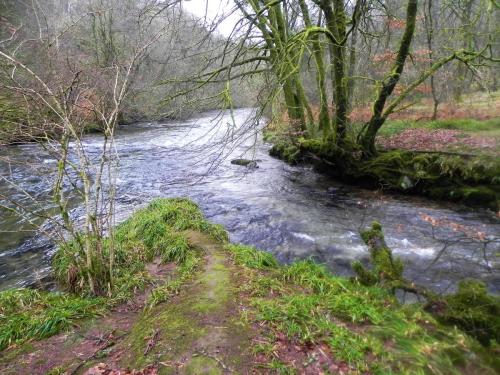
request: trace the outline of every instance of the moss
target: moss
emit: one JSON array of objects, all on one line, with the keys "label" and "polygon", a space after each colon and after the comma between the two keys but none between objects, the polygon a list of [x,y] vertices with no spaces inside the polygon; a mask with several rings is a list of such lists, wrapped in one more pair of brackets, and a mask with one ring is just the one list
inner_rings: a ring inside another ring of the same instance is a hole
[{"label": "moss", "polygon": [[[462,199],[464,203],[471,205],[477,206],[486,205],[490,205],[498,200],[497,195],[491,188],[484,186],[474,187],[464,188],[460,189],[460,193],[458,193],[464,197]],[[495,207],[492,205],[493,209]]]},{"label": "moss", "polygon": [[310,161],[322,171],[331,174],[348,182],[353,182],[369,187],[384,188],[408,193],[425,195],[437,199],[444,199],[463,203],[468,205],[486,207],[497,210],[500,206],[500,161],[496,156],[488,155],[480,155],[473,157],[435,153],[421,153],[402,150],[394,150],[383,152],[372,158],[366,160],[361,158],[361,151],[354,141],[347,139],[341,147],[336,146],[331,140],[326,141],[316,138],[309,139],[288,137],[275,139],[270,154],[292,164],[296,164],[303,161]]},{"label": "moss", "polygon": [[192,310],[203,313],[214,312],[224,307],[229,297],[231,285],[229,275],[229,271],[223,263],[225,259],[220,255],[214,255],[214,260],[215,264],[208,264],[206,269],[202,276],[198,279],[199,287],[203,292],[199,294],[199,298],[192,306]]},{"label": "moss", "polygon": [[460,282],[457,293],[444,297],[446,303],[443,308],[436,311],[436,315],[442,323],[456,325],[469,334],[474,337],[485,346],[490,346],[492,342],[500,343],[500,298],[488,294],[485,284],[483,282],[475,280],[465,280]]},{"label": "moss", "polygon": [[[150,262],[157,256],[161,257],[163,262],[175,262],[181,265],[185,262],[191,249],[183,232],[187,230],[195,230],[209,234],[212,238],[224,242],[228,240],[227,232],[219,225],[215,225],[206,221],[197,205],[190,200],[177,198],[173,199],[158,199],[153,201],[145,208],[138,211],[115,229],[113,246],[114,250],[114,283],[112,293],[116,298],[115,302],[119,302],[129,297],[135,290],[143,288],[148,281],[145,273],[145,263]],[[60,247],[53,260],[55,276],[63,287],[73,292],[81,294],[89,294],[87,275],[88,269],[84,261],[85,255],[76,240]],[[102,251],[94,251],[100,257],[93,259],[90,271],[96,280],[106,287],[110,279],[108,267],[110,242],[105,238],[100,244],[97,240],[91,239],[92,244],[103,246]]]},{"label": "moss", "polygon": [[297,164],[301,159],[302,155],[298,144],[290,138],[282,138],[276,139],[273,143],[273,147],[269,150],[269,154],[285,161],[290,164]]},{"label": "moss", "polygon": [[197,374],[215,375],[224,374],[218,362],[214,359],[203,355],[198,356],[194,357],[183,367],[184,374],[189,375],[199,375]]},{"label": "moss", "polygon": [[233,159],[232,161],[231,159],[231,164],[236,165],[248,167],[258,167],[257,163],[255,160],[243,159]]},{"label": "moss", "polygon": [[[218,373],[227,368],[244,371],[254,363],[246,354],[250,352],[251,336],[256,335],[262,344],[254,350],[266,359],[265,368],[300,373],[303,365],[299,358],[283,355],[283,350],[294,349],[300,355],[324,348],[333,362],[345,360],[353,372],[378,374],[463,373],[474,369],[477,373],[494,374],[500,367],[496,358],[498,326],[498,299],[487,294],[484,285],[476,282],[463,282],[456,295],[448,296],[439,315],[425,311],[422,304],[401,305],[392,293],[390,280],[401,278],[402,266],[392,255],[386,244],[380,223],[375,222],[363,234],[364,239],[376,247],[372,255],[373,269],[358,268],[376,281],[367,283],[332,275],[325,267],[308,260],[284,266],[278,264],[272,255],[247,246],[227,244],[220,231],[213,231],[191,204],[175,201],[156,204],[153,211],[169,231],[169,238],[176,241],[172,233],[182,235],[189,249],[183,262],[178,265],[178,273],[189,275],[188,281],[176,285],[175,297],[164,303],[155,304],[139,316],[129,334],[114,348],[120,355],[120,364],[132,368],[143,368],[148,364],[163,363],[168,365],[161,372],[175,371],[179,364],[185,373]],[[142,244],[146,259],[162,249],[161,245],[151,254],[143,242],[150,241],[152,246],[164,243],[147,215],[140,220],[133,216],[127,224],[128,231],[119,234],[133,242]],[[0,308],[19,310],[37,296],[27,295],[24,300],[5,298]],[[155,345],[145,354],[146,343],[158,332]],[[489,339],[490,348],[482,348],[475,339],[485,342]],[[164,203],[175,212],[169,213],[162,209]],[[191,228],[206,228],[203,233]],[[449,324],[462,328],[463,333]],[[257,333],[251,327],[260,327]],[[46,311],[45,305],[39,312]]]},{"label": "moss", "polygon": [[[60,247],[53,260],[53,267],[55,275],[63,287],[74,293],[80,294],[81,297],[63,293],[46,293],[28,289],[12,290],[0,293],[0,350],[13,343],[20,343],[32,338],[40,338],[47,337],[67,328],[76,320],[101,313],[108,307],[115,305],[131,298],[134,293],[145,288],[151,281],[144,264],[160,256],[163,262],[175,262],[180,266],[177,279],[154,290],[147,301],[150,307],[166,300],[179,289],[180,285],[187,280],[196,268],[200,255],[189,245],[185,230],[192,229],[202,232],[223,243],[228,239],[227,232],[219,225],[212,224],[205,220],[197,205],[186,199],[159,199],[154,201],[146,208],[138,211],[115,229],[115,253],[114,284],[111,297],[105,298],[88,298],[87,267],[81,264],[81,259],[86,259],[74,241]],[[109,248],[109,240],[104,238],[101,258],[93,260],[93,275],[103,281],[108,280],[107,271]],[[98,243],[91,238],[93,245]]]},{"label": "moss", "polygon": [[359,262],[353,264],[353,269],[357,275],[359,281],[365,285],[373,285],[376,283],[389,283],[400,280],[402,279],[403,267],[401,260],[392,258],[392,252],[388,247],[385,242],[381,224],[378,222],[374,221],[369,229],[361,231],[361,236],[364,242],[369,245],[370,249],[371,261],[373,265],[373,271],[366,270]]},{"label": "moss", "polygon": [[[272,343],[277,336],[285,335],[292,345],[303,345],[307,348],[313,348],[317,345],[328,344],[335,359],[346,361],[354,372],[414,374],[412,373],[442,373],[459,374],[463,372],[462,366],[474,366],[481,372],[492,374],[493,352],[484,352],[475,342],[458,331],[440,326],[431,315],[425,312],[420,305],[400,305],[388,289],[375,286],[365,286],[354,280],[348,280],[331,275],[324,267],[307,260],[273,270],[271,276],[257,264],[249,263],[245,266],[254,271],[249,274],[252,280],[250,284],[240,287],[247,293],[253,291],[251,300],[253,306],[252,319],[272,329],[267,340]],[[262,346],[256,349],[260,354],[269,356],[268,368],[274,368],[277,362],[284,368],[295,367],[294,371],[300,372],[299,363],[283,362],[275,346]],[[380,236],[381,227],[375,223],[372,227],[372,236]]]},{"label": "moss", "polygon": [[371,259],[373,266],[373,271],[366,270],[359,262],[352,266],[358,277],[358,281],[365,285],[381,284],[390,287],[410,288],[423,295],[429,300],[426,309],[430,311],[438,318],[441,323],[455,325],[468,334],[475,338],[484,346],[488,346],[494,341],[496,346],[500,341],[500,298],[488,294],[486,286],[483,282],[476,280],[463,280],[459,284],[457,293],[442,297],[437,296],[417,286],[403,278],[403,265],[401,261],[392,257],[392,252],[385,243],[381,225],[377,222],[373,222],[371,228],[361,232],[361,236],[370,249]]}]

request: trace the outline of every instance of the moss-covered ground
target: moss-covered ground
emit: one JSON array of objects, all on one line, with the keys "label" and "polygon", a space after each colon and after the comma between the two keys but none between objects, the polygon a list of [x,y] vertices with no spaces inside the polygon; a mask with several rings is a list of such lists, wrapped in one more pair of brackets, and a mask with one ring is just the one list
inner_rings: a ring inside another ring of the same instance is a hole
[{"label": "moss-covered ground", "polygon": [[[148,241],[162,232],[153,231],[143,237],[136,230],[150,217],[175,240],[162,241],[160,249],[144,260],[144,268],[136,266],[137,272],[145,272],[151,281],[113,305],[101,302],[97,309],[97,300],[63,293],[47,294],[59,301],[48,300],[44,306],[39,302],[29,304],[14,294],[35,293],[31,291],[3,292],[0,297],[9,302],[10,308],[1,307],[0,331],[6,327],[17,328],[11,323],[30,310],[38,320],[29,323],[36,326],[47,317],[66,311],[67,323],[41,336],[31,335],[27,329],[24,339],[12,335],[7,348],[0,352],[0,374],[20,374],[104,373],[114,370],[137,369],[139,374],[224,374],[228,373],[379,374],[494,374],[500,371],[498,342],[494,339],[483,345],[447,321],[446,326],[424,310],[421,304],[401,305],[389,289],[380,284],[364,285],[356,279],[349,279],[332,275],[322,266],[309,261],[303,261],[286,266],[280,265],[272,255],[246,246],[229,243],[221,228],[206,222],[197,207],[187,200],[157,200],[123,224],[135,239],[141,238],[146,247],[135,247],[138,252],[148,251]],[[74,310],[64,304],[74,299],[86,302],[94,317],[87,317],[78,309]],[[178,247],[180,237],[185,245],[184,257],[160,257]],[[497,299],[487,299],[496,304],[493,308],[499,308]]]}]

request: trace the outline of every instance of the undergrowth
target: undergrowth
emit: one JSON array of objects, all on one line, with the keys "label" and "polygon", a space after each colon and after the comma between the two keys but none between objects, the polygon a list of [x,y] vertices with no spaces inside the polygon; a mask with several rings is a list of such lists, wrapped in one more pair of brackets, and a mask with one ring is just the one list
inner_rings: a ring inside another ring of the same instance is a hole
[{"label": "undergrowth", "polygon": [[[196,230],[208,234],[215,239],[221,241],[227,240],[227,234],[222,226],[208,223],[196,204],[187,199],[158,199],[151,202],[146,208],[138,210],[129,219],[115,227],[113,244],[114,250],[113,285],[111,298],[113,302],[117,303],[128,298],[139,289],[143,289],[150,279],[145,270],[145,264],[153,261],[156,257],[160,257],[163,262],[174,262],[181,265],[186,262],[191,249],[183,232],[187,230]],[[78,247],[70,243],[60,248],[53,260],[54,275],[64,288],[82,295],[89,294],[89,289],[86,276],[88,270],[78,260],[84,256],[78,252]],[[95,262],[91,271],[96,274],[109,263],[109,248],[111,244],[108,238],[102,250],[104,264]]]},{"label": "undergrowth", "polygon": [[[207,233],[221,244],[234,264],[232,269],[242,277],[239,289],[244,297],[240,318],[248,323],[252,323],[263,338],[255,345],[254,352],[266,358],[267,362],[263,367],[283,373],[294,373],[293,365],[276,344],[278,337],[286,337],[290,346],[308,349],[327,345],[332,354],[331,361],[347,364],[353,373],[396,374],[460,374],[466,372],[492,374],[500,372],[498,336],[494,336],[498,327],[498,319],[491,325],[491,317],[498,313],[498,301],[487,294],[481,284],[462,283],[458,293],[445,299],[447,305],[446,314],[430,314],[422,304],[401,305],[386,283],[401,276],[401,270],[397,260],[390,258],[394,271],[389,279],[384,271],[388,256],[376,257],[371,270],[363,270],[372,277],[366,285],[356,278],[349,279],[333,275],[323,266],[308,260],[297,262],[287,266],[280,265],[272,255],[244,245],[229,244],[226,233],[222,227],[208,223],[196,205],[185,199],[154,200],[149,206],[137,212],[116,228],[115,239],[117,250],[115,279],[116,285],[110,298],[88,298],[85,287],[78,289],[82,296],[59,293],[49,293],[30,290],[14,290],[0,293],[0,349],[33,338],[47,337],[74,324],[76,320],[104,313],[109,305],[125,300],[135,291],[150,282],[145,267],[146,263],[159,258],[164,262],[177,262],[176,278],[154,288],[146,301],[146,310],[170,299],[193,274],[202,260],[199,250],[190,248],[185,231],[192,230]],[[68,247],[60,250],[56,263],[57,274],[65,280],[74,255]],[[488,343],[481,343],[467,334],[481,326],[482,331],[487,335]],[[469,309],[470,305],[478,305],[478,309]],[[371,227],[376,231],[381,231],[380,227]]]}]

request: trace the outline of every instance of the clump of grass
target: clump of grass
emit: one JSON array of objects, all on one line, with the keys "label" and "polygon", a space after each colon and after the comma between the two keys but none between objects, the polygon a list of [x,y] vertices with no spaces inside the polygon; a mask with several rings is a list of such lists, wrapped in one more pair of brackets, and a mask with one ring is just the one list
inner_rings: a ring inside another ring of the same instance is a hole
[{"label": "clump of grass", "polygon": [[14,289],[0,292],[0,351],[13,344],[20,344],[32,338],[41,339],[52,335],[70,327],[79,319],[96,316],[104,312],[105,302],[100,298],[88,299],[61,293],[44,292],[30,289]]},{"label": "clump of grass", "polygon": [[272,254],[266,252],[260,251],[256,251],[256,249],[252,247],[239,244],[228,244],[226,248],[233,256],[237,264],[245,265],[245,266],[256,269],[266,269],[275,268],[278,266],[278,262]]},{"label": "clump of grass", "polygon": [[[145,271],[145,264],[152,261],[156,257],[161,257],[163,262],[174,262],[182,265],[192,251],[183,232],[187,230],[194,230],[206,233],[218,241],[227,242],[229,237],[222,226],[212,224],[206,220],[198,206],[190,200],[181,198],[153,200],[147,207],[136,212],[128,219],[115,228],[113,244],[108,238],[103,243],[103,247],[100,252],[101,257],[92,262],[92,274],[97,278],[108,269],[111,245],[114,253],[111,296],[116,303],[128,298],[138,289],[143,289],[149,280]],[[61,285],[70,291],[86,296],[90,292],[86,276],[89,271],[82,259],[84,258],[73,241],[60,247],[53,261],[54,272]]]}]

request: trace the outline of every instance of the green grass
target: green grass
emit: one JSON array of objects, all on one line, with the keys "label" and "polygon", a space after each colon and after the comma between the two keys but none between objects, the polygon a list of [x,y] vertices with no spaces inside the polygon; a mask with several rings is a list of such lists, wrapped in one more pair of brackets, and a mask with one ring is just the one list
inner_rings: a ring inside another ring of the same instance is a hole
[{"label": "green grass", "polygon": [[[180,265],[185,263],[192,251],[183,232],[187,230],[194,230],[209,234],[213,238],[222,242],[227,241],[228,236],[224,228],[206,221],[197,205],[188,199],[158,199],[153,201],[145,208],[137,211],[127,220],[116,227],[114,234],[114,261],[112,298],[117,302],[127,299],[138,289],[142,289],[150,281],[148,276],[145,272],[145,264],[153,261],[156,257],[160,257],[163,262],[174,262]],[[89,287],[86,276],[87,268],[83,262],[84,256],[73,241],[66,246],[62,246],[56,254],[53,263],[55,275],[63,287],[83,295],[89,294]],[[94,262],[92,272],[98,277],[109,262],[109,241],[104,241],[104,247],[102,251],[102,258]]]},{"label": "green grass", "polygon": [[[500,364],[493,351],[486,350],[476,341],[454,328],[442,326],[418,304],[412,305],[401,305],[388,289],[377,286],[364,286],[356,281],[332,275],[322,266],[310,261],[303,261],[281,267],[263,267],[261,262],[252,263],[251,259],[259,259],[259,255],[250,255],[251,248],[245,248],[243,261],[238,262],[249,268],[250,283],[241,287],[244,292],[251,294],[253,320],[271,327],[270,342],[277,331],[284,333],[294,345],[298,343],[307,347],[325,343],[329,346],[336,360],[345,361],[359,372],[368,371],[375,374],[460,374],[465,363],[472,360],[485,373],[493,373],[499,369]],[[269,353],[270,366],[276,363],[268,345],[258,348],[259,353]]]},{"label": "green grass", "polygon": [[[310,348],[316,345],[328,345],[334,360],[347,362],[356,373],[391,374],[460,374],[471,368],[477,373],[492,374],[500,372],[499,347],[497,336],[482,345],[472,337],[455,327],[457,318],[462,319],[464,313],[473,312],[473,316],[467,316],[466,327],[482,325],[488,329],[498,327],[489,323],[489,316],[497,314],[498,302],[485,294],[485,289],[479,284],[461,284],[460,293],[447,299],[452,314],[435,317],[425,311],[421,304],[401,305],[390,290],[378,284],[364,285],[354,278],[350,279],[333,275],[323,266],[306,259],[284,267],[270,254],[248,246],[229,244],[224,228],[207,223],[197,205],[185,199],[161,199],[140,210],[116,228],[117,256],[116,285],[112,296],[106,299],[85,297],[86,289],[81,290],[83,297],[62,293],[40,292],[28,289],[12,290],[0,293],[0,349],[32,339],[47,337],[70,327],[78,320],[102,314],[110,305],[126,299],[150,282],[145,267],[146,263],[159,257],[165,262],[177,262],[176,278],[154,288],[146,301],[146,309],[151,309],[162,302],[168,301],[195,272],[203,260],[200,249],[190,248],[187,231],[205,232],[223,246],[232,264],[227,263],[223,253],[217,254],[216,264],[191,287],[206,296],[180,294],[176,304],[156,307],[151,314],[143,314],[141,320],[146,326],[156,327],[160,319],[168,319],[168,328],[180,323],[183,331],[193,330],[193,323],[185,318],[204,311],[218,311],[220,301],[228,300],[227,288],[238,288],[243,298],[234,318],[264,329],[262,338],[252,351],[268,359],[262,366],[280,373],[297,373],[290,362],[276,354],[276,337],[287,337],[289,344]],[[148,331],[141,325],[132,329],[140,337],[134,345],[141,353],[144,349],[144,336]],[[58,261],[70,266],[74,255],[65,247]],[[235,286],[229,275],[233,271],[242,277]],[[214,278],[219,278],[218,287],[210,289]],[[177,339],[176,351],[183,347],[181,341]],[[474,311],[467,307],[471,305],[482,305]]]},{"label": "green grass", "polygon": [[398,134],[407,129],[412,128],[419,128],[432,130],[445,129],[462,131],[468,133],[484,136],[491,136],[500,137],[500,118],[496,118],[494,119],[485,120],[467,119],[453,119],[447,120],[425,121],[391,120],[386,121],[379,131],[379,135],[386,137]]},{"label": "green grass", "polygon": [[242,265],[252,268],[259,269],[274,268],[278,267],[278,263],[272,254],[266,252],[258,251],[252,247],[239,244],[229,244],[225,247],[232,255],[236,263]]},{"label": "green grass", "polygon": [[106,303],[100,298],[92,299],[79,297],[61,293],[42,292],[30,289],[16,289],[0,292],[0,351],[13,344],[20,344],[31,338],[41,339],[52,335],[73,326],[77,320],[96,316],[104,312]]},{"label": "green grass", "polygon": [[[131,298],[137,292],[154,282],[146,270],[146,264],[158,257],[164,262],[174,262],[178,265],[177,278],[155,288],[147,300],[147,306],[153,306],[166,300],[177,291],[195,270],[202,255],[190,247],[183,231],[194,230],[206,233],[218,241],[226,242],[228,237],[224,227],[207,222],[196,204],[186,199],[157,199],[145,208],[137,211],[127,220],[116,227],[115,234],[115,252],[112,294],[102,298],[92,298],[89,293],[85,270],[80,261],[83,257],[73,242],[59,248],[53,260],[53,272],[63,288],[71,289],[74,293],[56,293],[44,292],[28,289],[14,289],[0,292],[0,349],[32,339],[48,337],[70,327],[75,320],[93,316],[102,313],[108,308]],[[102,251],[104,260],[108,261],[109,251],[109,240],[105,239]],[[101,264],[97,266],[99,273],[106,266]]]}]

